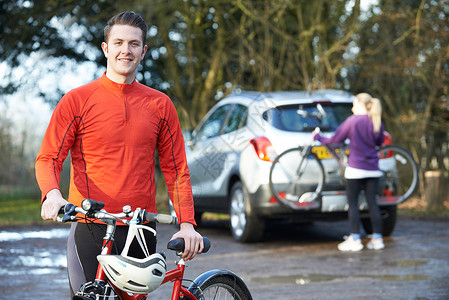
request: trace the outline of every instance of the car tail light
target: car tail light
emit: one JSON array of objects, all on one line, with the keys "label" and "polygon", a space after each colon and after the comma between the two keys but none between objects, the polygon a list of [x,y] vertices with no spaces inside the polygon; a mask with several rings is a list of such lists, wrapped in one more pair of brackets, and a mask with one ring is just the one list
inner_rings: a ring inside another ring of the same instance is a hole
[{"label": "car tail light", "polygon": [[[384,131],[384,144],[383,142],[382,146],[391,145],[392,143],[392,138],[390,134],[386,131]],[[389,158],[391,158],[393,154],[392,151],[388,151],[380,153],[380,159]]]},{"label": "car tail light", "polygon": [[387,145],[391,145],[392,143],[392,138],[390,134],[386,131],[385,130],[383,134],[384,136],[384,141],[383,146]]},{"label": "car tail light", "polygon": [[273,147],[270,141],[265,137],[258,137],[251,139],[250,142],[253,146],[259,159],[260,159],[264,161],[273,161],[276,155]]}]

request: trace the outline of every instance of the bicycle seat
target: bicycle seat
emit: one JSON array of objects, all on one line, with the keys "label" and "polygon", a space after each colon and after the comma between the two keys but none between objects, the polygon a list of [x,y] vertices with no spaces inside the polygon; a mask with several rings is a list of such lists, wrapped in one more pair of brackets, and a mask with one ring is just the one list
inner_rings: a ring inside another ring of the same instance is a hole
[{"label": "bicycle seat", "polygon": [[[183,252],[184,250],[185,245],[184,243],[184,239],[180,238],[172,240],[171,240],[168,242],[167,249],[172,250],[179,252]],[[204,248],[202,252],[202,253],[206,253],[210,248],[211,244],[209,239],[207,237],[203,237]]]}]

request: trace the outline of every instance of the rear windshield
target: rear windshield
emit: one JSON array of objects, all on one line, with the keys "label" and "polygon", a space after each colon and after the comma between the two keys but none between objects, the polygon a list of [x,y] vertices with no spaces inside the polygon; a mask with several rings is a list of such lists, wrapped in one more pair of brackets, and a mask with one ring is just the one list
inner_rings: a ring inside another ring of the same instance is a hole
[{"label": "rear windshield", "polygon": [[352,103],[326,103],[303,104],[299,105],[290,105],[280,106],[268,110],[263,113],[263,119],[270,123],[274,127],[281,130],[295,132],[312,132],[316,127],[320,127],[324,131],[335,131],[338,126],[351,114]]}]

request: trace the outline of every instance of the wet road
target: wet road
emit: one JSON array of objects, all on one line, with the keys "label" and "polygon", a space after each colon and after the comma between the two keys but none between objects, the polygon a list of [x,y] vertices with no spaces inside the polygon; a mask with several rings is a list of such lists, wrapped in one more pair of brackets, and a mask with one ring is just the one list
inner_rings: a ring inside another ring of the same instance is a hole
[{"label": "wet road", "polygon": [[[231,269],[245,280],[255,299],[449,299],[449,220],[426,220],[400,217],[395,231],[392,236],[385,239],[386,249],[380,251],[364,250],[358,253],[342,253],[335,248],[347,228],[347,222],[325,223],[318,222],[312,225],[294,227],[277,225],[275,230],[270,230],[267,234],[264,242],[252,244],[241,244],[234,242],[224,222],[207,222],[197,230],[211,239],[213,246],[209,253],[198,256],[187,268],[186,277],[192,279],[207,270],[217,268]],[[68,230],[64,226],[44,227],[35,228],[18,228],[0,229],[0,299],[27,299],[31,298],[56,299],[69,299],[67,288],[68,284],[65,266],[65,241]],[[164,245],[175,231],[173,226],[159,225],[158,230],[159,250],[163,250]],[[171,283],[155,291],[153,299],[169,299]],[[167,252],[168,267],[174,267],[175,257],[173,253]]]}]

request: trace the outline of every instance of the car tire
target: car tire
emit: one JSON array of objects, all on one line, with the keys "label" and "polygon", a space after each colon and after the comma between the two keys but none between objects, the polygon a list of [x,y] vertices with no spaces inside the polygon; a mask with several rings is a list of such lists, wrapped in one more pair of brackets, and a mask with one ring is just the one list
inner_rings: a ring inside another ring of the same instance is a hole
[{"label": "car tire", "polygon": [[249,198],[245,188],[244,187],[241,182],[237,182],[232,185],[230,196],[230,229],[235,240],[243,243],[260,241],[263,237],[265,224],[265,220],[255,215],[251,210]]},{"label": "car tire", "polygon": [[[397,207],[398,206],[395,205],[391,206],[381,206],[380,208],[382,219],[382,235],[385,236],[390,236],[394,230],[396,224],[397,214]],[[362,225],[367,234],[372,234],[372,227],[371,222],[369,217],[367,218],[362,218]]]}]

